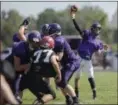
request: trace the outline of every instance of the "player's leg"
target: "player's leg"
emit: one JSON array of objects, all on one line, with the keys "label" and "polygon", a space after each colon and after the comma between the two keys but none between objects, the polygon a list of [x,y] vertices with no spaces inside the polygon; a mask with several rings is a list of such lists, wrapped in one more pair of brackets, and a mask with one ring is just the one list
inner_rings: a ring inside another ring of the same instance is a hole
[{"label": "player's leg", "polygon": [[47,103],[52,100],[53,100],[53,96],[50,94],[42,94],[44,95],[40,94],[40,98],[38,95],[37,99],[33,102],[33,105],[42,105]]},{"label": "player's leg", "polygon": [[42,77],[39,77],[41,76],[37,73],[32,74],[34,73],[32,73],[29,77],[30,82],[29,87],[29,89],[37,98],[38,99],[37,104],[42,103],[43,104],[48,102],[54,99],[55,99],[56,96],[54,91],[53,90],[50,86],[49,83],[47,83],[44,79],[43,81]]},{"label": "player's leg", "polygon": [[66,105],[72,105],[73,101],[71,96],[66,92],[65,91],[62,87],[61,90],[62,93],[65,97],[66,101]]},{"label": "player's leg", "polygon": [[21,105],[22,102],[23,90],[27,88],[28,88],[28,81],[29,83],[27,75],[23,74],[19,74],[21,75],[18,75],[17,81],[15,81],[15,92],[16,98],[19,102]]},{"label": "player's leg", "polygon": [[[64,91],[70,95],[72,99],[73,105],[78,104],[78,98],[77,98],[74,90],[72,86],[68,84],[64,89]],[[69,105],[70,105],[70,104],[69,103]]]},{"label": "player's leg", "polygon": [[76,73],[75,76],[75,81],[74,79],[75,87],[75,92],[77,97],[79,98],[79,94],[80,82],[81,72],[83,68],[84,64],[83,66],[84,62],[83,59],[80,64],[80,68],[74,73]]},{"label": "player's leg", "polygon": [[93,66],[91,61],[87,61],[89,62],[85,64],[89,65],[85,68],[88,69],[88,80],[90,84],[93,94],[93,99],[97,98],[96,97],[96,87],[95,83],[94,74]]},{"label": "player's leg", "polygon": [[68,84],[68,82],[72,76],[75,71],[79,68],[79,63],[81,62],[75,62],[77,63],[73,62],[69,64],[68,64],[61,70],[62,74],[62,78],[61,82],[58,83],[58,85],[67,95],[67,93],[72,97],[73,103],[74,104],[78,103],[78,98],[77,98],[74,90],[73,87]]},{"label": "player's leg", "polygon": [[[65,97],[66,101],[66,105],[72,105],[73,102],[72,97],[70,94],[69,95],[67,91],[66,90],[65,92],[66,88],[69,88],[65,86],[67,86],[67,82],[65,81],[68,81],[64,78],[68,77],[72,77],[70,76],[74,73],[70,72],[70,73],[67,77],[67,72],[65,72],[66,70],[64,69],[60,70],[63,72],[61,72],[62,76],[62,79],[60,83],[57,83],[57,85],[61,90],[62,93]],[[69,90],[72,91],[74,90]],[[69,72],[68,71],[68,73],[69,73]],[[73,96],[74,96],[74,95],[73,94]],[[64,70],[65,70],[65,71],[64,71]]]},{"label": "player's leg", "polygon": [[76,76],[74,81],[75,85],[75,92],[77,97],[79,98],[79,94],[80,82],[80,73],[75,75],[78,75]]},{"label": "player's leg", "polygon": [[43,102],[44,103],[46,103],[56,98],[56,95],[54,91],[49,84],[48,84],[44,81],[42,81],[41,85],[42,83],[42,88],[40,85],[40,88],[41,92],[45,94],[41,99]]},{"label": "player's leg", "polygon": [[3,75],[0,75],[1,79],[1,92],[4,97],[5,100],[10,104],[19,104],[15,98],[8,84]]}]

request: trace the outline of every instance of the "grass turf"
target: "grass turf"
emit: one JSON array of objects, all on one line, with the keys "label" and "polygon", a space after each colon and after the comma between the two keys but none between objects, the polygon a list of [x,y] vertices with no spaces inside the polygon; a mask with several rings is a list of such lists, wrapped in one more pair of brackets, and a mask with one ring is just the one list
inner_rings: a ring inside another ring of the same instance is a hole
[{"label": "grass turf", "polygon": [[[95,72],[95,76],[97,91],[97,96],[96,100],[93,100],[92,98],[92,94],[91,90],[87,77],[86,73],[82,73],[82,75],[80,83],[81,87],[80,85],[80,103],[85,104],[116,104],[118,103],[117,98],[118,100],[117,94],[118,90],[117,85],[117,72]],[[54,89],[56,93],[57,97],[54,101],[49,102],[49,104],[61,104],[65,103],[64,98],[65,97],[61,94],[60,90],[56,90],[55,87],[55,86],[54,82],[50,82],[53,84],[51,84]],[[27,90],[24,91],[23,100],[23,104],[32,104],[32,102],[36,99],[34,95],[30,92]],[[70,81],[70,83],[74,88],[74,75],[73,77]]]}]

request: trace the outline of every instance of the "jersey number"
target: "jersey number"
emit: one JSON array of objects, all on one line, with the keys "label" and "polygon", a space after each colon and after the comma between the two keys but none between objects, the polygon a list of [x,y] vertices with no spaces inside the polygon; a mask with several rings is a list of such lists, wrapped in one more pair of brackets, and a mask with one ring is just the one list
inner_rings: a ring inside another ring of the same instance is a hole
[{"label": "jersey number", "polygon": [[36,55],[36,60],[35,58],[34,63],[38,63],[42,53],[45,53],[46,55],[43,61],[47,63],[49,62],[49,57],[51,56],[52,52],[52,50],[38,50],[40,51],[36,51],[34,54],[35,57]]}]

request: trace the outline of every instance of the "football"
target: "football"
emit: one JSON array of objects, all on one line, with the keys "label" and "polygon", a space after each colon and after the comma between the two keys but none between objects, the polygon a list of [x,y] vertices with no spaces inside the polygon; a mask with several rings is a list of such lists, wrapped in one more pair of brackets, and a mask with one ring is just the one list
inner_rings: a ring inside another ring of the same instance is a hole
[{"label": "football", "polygon": [[78,10],[77,6],[76,5],[72,5],[71,8],[71,12],[77,12]]}]

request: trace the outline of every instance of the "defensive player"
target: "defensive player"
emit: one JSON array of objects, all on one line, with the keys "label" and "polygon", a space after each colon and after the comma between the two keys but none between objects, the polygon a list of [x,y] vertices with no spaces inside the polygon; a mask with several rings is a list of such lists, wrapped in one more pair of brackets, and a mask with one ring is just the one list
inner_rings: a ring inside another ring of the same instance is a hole
[{"label": "defensive player", "polygon": [[[40,41],[39,46],[40,44],[40,49],[36,50],[33,55],[32,60],[31,68],[30,69],[27,75],[30,75],[31,77],[29,81],[30,81],[30,83],[34,82],[33,83],[32,85],[36,86],[33,88],[38,97],[38,101],[40,101],[36,104],[41,103],[43,104],[46,103],[51,100],[55,98],[55,94],[51,88],[50,85],[46,84],[48,83],[46,82],[41,78],[45,77],[50,78],[50,77],[54,77],[56,82],[57,83],[61,81],[61,73],[59,65],[57,61],[57,57],[53,50],[52,50],[54,47],[54,41],[51,37],[47,36],[43,36],[45,37]],[[39,93],[43,93],[44,95],[39,94]],[[40,78],[42,79],[37,79]]]},{"label": "defensive player", "polygon": [[85,30],[83,31],[76,22],[75,19],[76,12],[75,12],[71,10],[71,15],[73,23],[76,29],[79,33],[81,35],[82,39],[81,43],[79,45],[77,50],[79,55],[82,59],[81,63],[80,70],[78,70],[78,71],[75,78],[75,91],[77,96],[79,97],[79,84],[78,84],[80,77],[80,72],[82,69],[86,69],[88,72],[88,80],[90,84],[93,94],[93,99],[97,98],[96,97],[96,88],[95,84],[94,75],[93,67],[91,59],[94,52],[102,50],[104,46],[103,47],[103,43],[99,40],[98,41],[97,37],[100,33],[101,29],[101,25],[97,22],[92,24],[90,28],[91,29]]},{"label": "defensive player", "polygon": [[[69,105],[74,104],[72,105],[77,105],[78,103],[78,98],[77,98],[73,88],[68,83],[73,74],[79,67],[80,61],[79,57],[75,55],[75,54],[72,50],[69,44],[63,36],[61,36],[61,29],[60,25],[56,23],[53,23],[49,25],[50,29],[49,27],[49,35],[50,35],[54,38],[55,42],[55,45],[54,50],[57,55],[58,59],[58,60],[61,64],[62,68],[61,70],[62,80],[58,83],[57,84],[62,90],[65,95],[66,99],[66,103]],[[72,101],[70,101],[70,97],[66,94],[69,94],[71,96],[72,100]],[[73,101],[73,103],[71,102]]]}]

